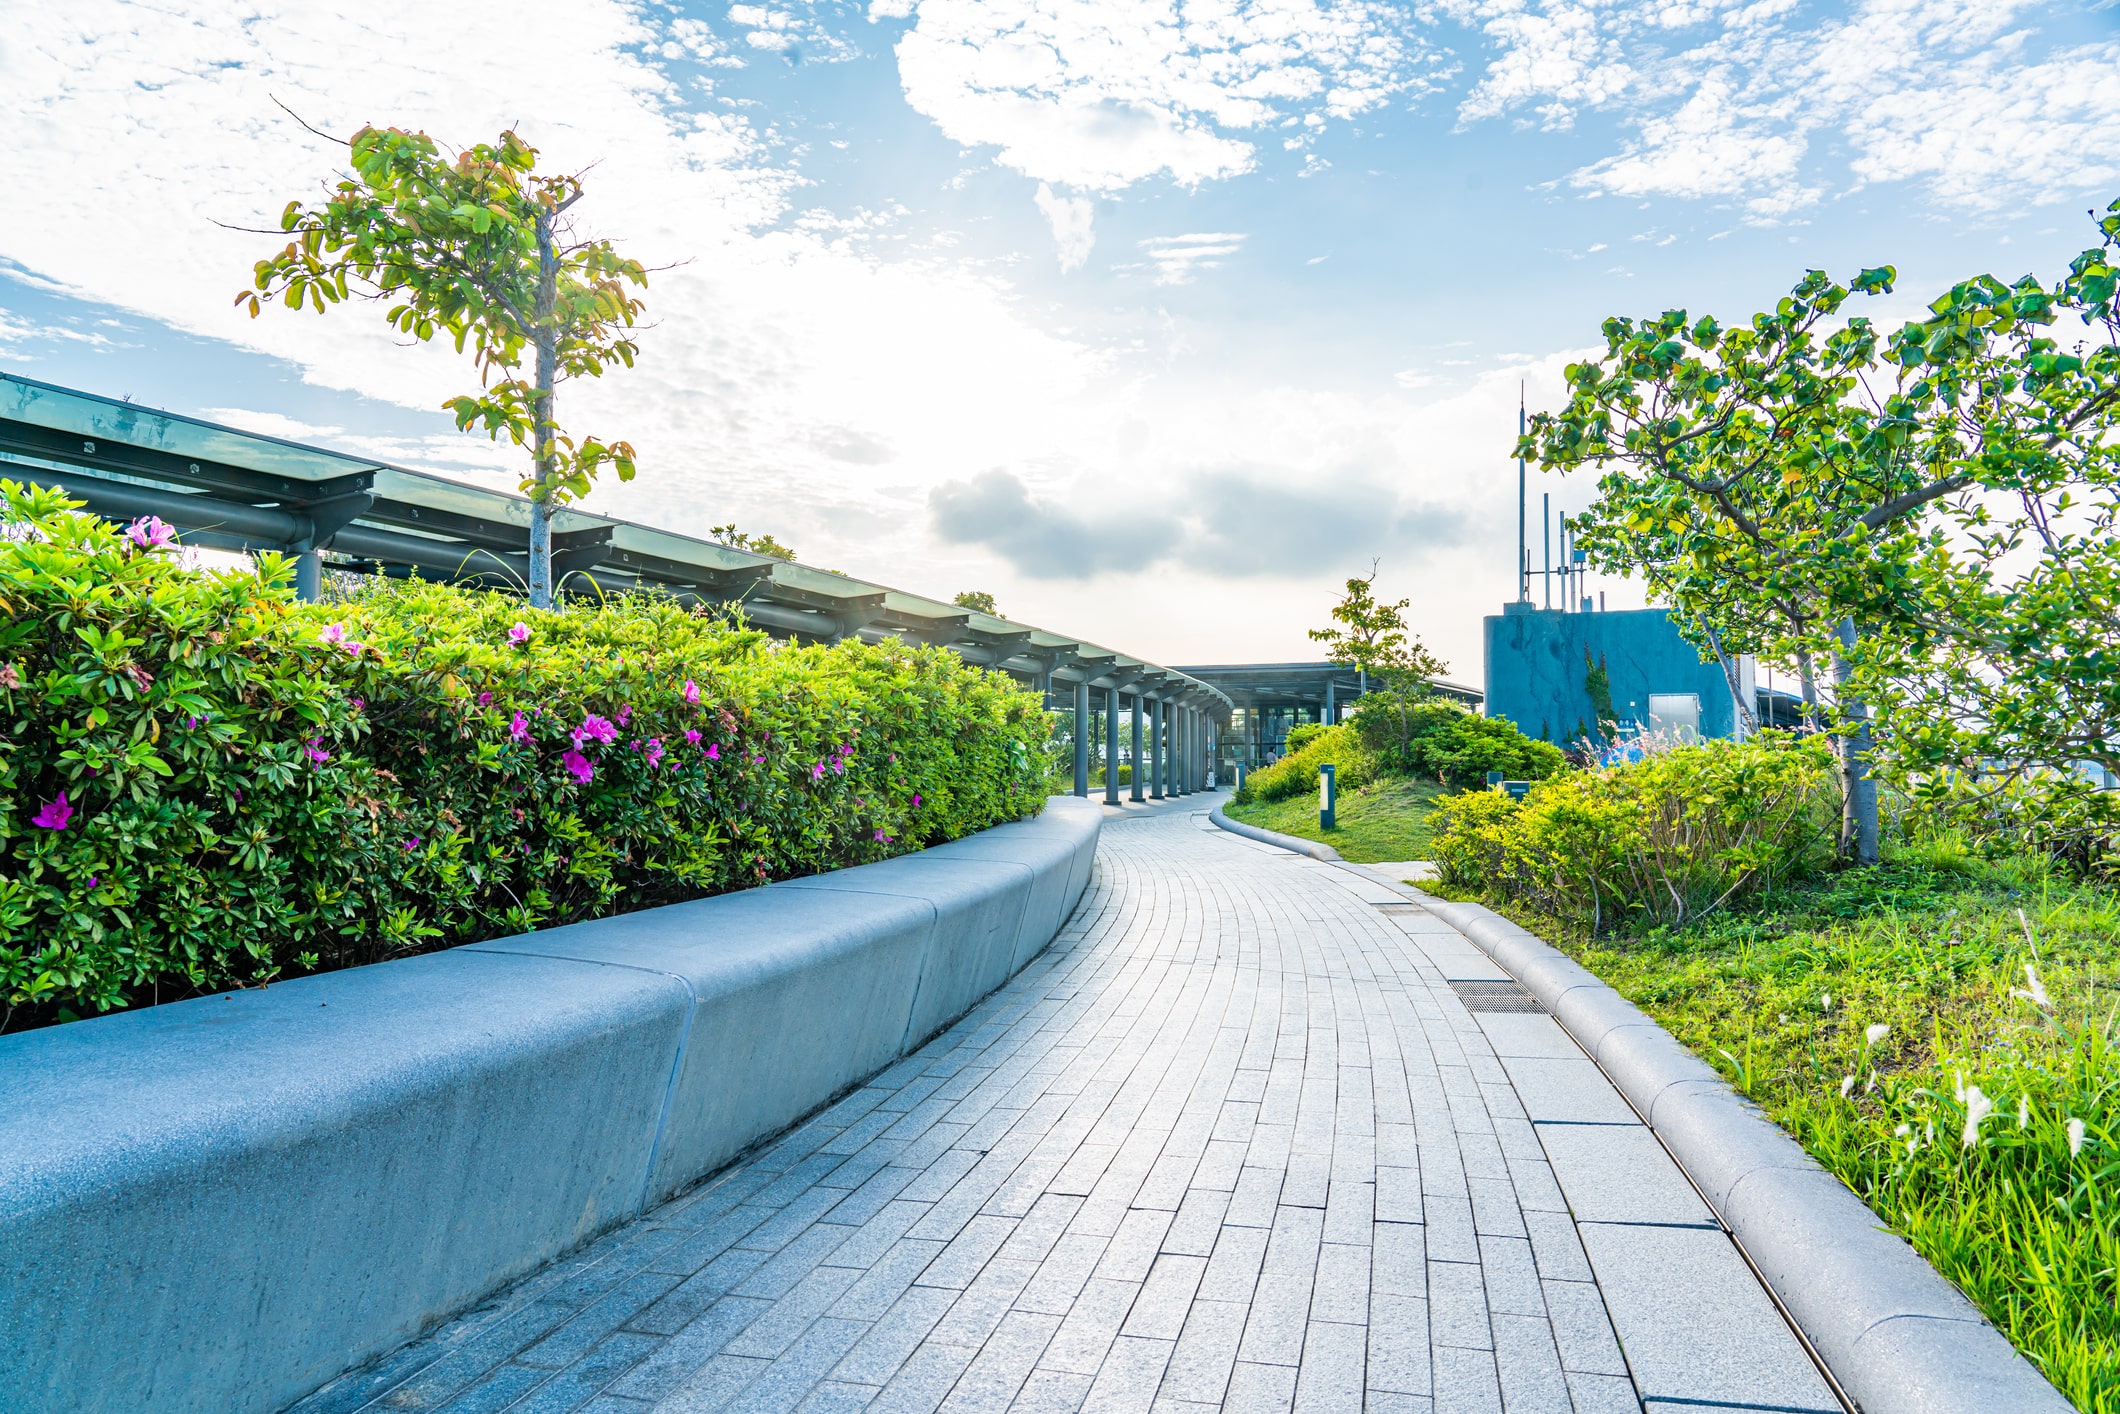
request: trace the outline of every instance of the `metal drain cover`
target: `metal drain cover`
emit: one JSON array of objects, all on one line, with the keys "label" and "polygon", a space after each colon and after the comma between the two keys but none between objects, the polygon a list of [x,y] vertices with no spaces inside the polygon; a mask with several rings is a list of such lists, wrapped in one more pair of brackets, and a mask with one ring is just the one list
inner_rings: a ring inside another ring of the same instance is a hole
[{"label": "metal drain cover", "polygon": [[1545,1013],[1545,1008],[1530,991],[1515,981],[1473,980],[1450,981],[1450,986],[1471,1013]]}]

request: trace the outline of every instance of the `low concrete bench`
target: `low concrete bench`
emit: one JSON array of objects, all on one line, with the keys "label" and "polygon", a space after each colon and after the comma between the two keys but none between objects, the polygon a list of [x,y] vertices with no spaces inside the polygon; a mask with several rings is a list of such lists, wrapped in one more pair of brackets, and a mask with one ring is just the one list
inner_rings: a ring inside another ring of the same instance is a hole
[{"label": "low concrete bench", "polygon": [[273,1411],[688,1186],[920,1045],[1033,959],[1063,926],[1089,881],[1102,814],[1091,802],[1059,797],[1038,817],[897,859],[699,901],[2,1038],[0,1042],[0,1404],[12,1411]]}]

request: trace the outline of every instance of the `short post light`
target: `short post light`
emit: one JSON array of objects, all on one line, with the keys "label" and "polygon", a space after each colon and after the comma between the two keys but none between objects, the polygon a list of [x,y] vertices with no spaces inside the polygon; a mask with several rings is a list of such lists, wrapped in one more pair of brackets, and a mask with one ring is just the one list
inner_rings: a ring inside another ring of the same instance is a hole
[{"label": "short post light", "polygon": [[1329,831],[1336,828],[1336,789],[1335,766],[1329,762],[1319,767],[1319,807],[1320,829]]}]

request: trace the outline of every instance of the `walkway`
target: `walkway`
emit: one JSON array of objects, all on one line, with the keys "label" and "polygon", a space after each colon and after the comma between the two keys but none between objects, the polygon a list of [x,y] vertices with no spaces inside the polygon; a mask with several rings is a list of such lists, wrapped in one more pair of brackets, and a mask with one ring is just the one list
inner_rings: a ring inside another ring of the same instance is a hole
[{"label": "walkway", "polygon": [[1317,863],[1211,829],[1198,798],[1111,813],[1093,887],[1063,937],[1023,974],[928,1046],[749,1160],[384,1362],[304,1401],[299,1414],[351,1411],[893,1411],[1507,1411],[1836,1411],[1840,1409],[1706,1208],[1595,1067],[1464,938],[1361,871]]}]

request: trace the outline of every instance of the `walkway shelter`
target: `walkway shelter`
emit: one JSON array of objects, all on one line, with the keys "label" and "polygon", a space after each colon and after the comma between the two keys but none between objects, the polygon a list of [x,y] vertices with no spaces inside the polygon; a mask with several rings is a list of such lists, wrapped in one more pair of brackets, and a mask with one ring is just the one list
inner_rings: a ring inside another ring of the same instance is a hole
[{"label": "walkway shelter", "polygon": [[[254,433],[0,373],[0,477],[61,489],[96,514],[119,523],[154,515],[176,527],[186,545],[240,552],[278,552],[295,558],[297,593],[312,600],[322,595],[324,571],[453,582],[513,592],[527,583],[528,498],[348,454]],[[553,572],[560,594],[600,595],[642,591],[666,594],[687,605],[739,609],[750,624],[783,639],[819,643],[891,637],[948,648],[969,663],[1005,672],[1061,706],[1074,749],[1074,793],[1088,794],[1092,702],[1102,714],[1107,801],[1118,801],[1121,705],[1130,713],[1136,800],[1203,789],[1211,776],[1214,724],[1230,716],[1228,696],[1194,677],[1084,641],[887,586],[568,506],[553,516]]]},{"label": "walkway shelter", "polygon": [[[1293,727],[1313,723],[1338,724],[1347,705],[1363,696],[1368,686],[1364,675],[1351,666],[1321,662],[1228,665],[1194,665],[1179,670],[1222,692],[1242,715],[1235,740],[1225,744],[1229,755],[1246,769],[1269,763],[1284,753],[1287,738]],[[1477,709],[1483,697],[1479,690],[1434,678],[1429,683],[1438,695]]]}]

